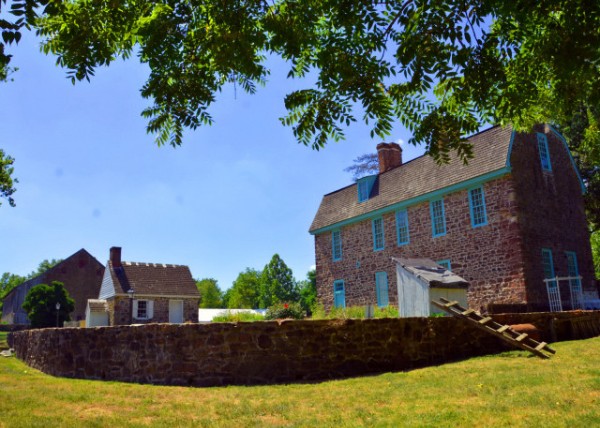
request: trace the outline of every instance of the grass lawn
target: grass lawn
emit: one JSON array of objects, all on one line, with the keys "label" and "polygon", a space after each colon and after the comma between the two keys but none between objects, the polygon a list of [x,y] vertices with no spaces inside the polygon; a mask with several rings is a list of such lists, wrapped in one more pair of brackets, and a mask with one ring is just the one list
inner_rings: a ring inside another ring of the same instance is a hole
[{"label": "grass lawn", "polygon": [[30,368],[15,358],[0,358],[0,427],[49,426],[196,426],[263,427],[268,426],[343,427],[351,426],[498,427],[587,427],[600,426],[600,337],[592,339],[554,344],[557,354],[549,360],[542,360],[521,351],[517,351],[407,372],[390,373],[374,376],[311,384],[247,387],[194,388],[156,386],[56,378]]}]

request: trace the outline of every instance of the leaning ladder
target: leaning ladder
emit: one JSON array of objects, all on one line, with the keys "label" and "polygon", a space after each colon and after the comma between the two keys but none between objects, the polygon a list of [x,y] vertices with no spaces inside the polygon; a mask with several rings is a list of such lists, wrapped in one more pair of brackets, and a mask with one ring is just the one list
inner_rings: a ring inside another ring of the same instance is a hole
[{"label": "leaning ladder", "polygon": [[439,298],[440,302],[432,301],[434,305],[456,317],[464,319],[476,327],[500,338],[512,345],[528,351],[542,358],[546,359],[557,352],[554,349],[550,348],[546,342],[538,342],[533,339],[526,333],[521,333],[514,330],[508,325],[503,325],[496,322],[490,317],[481,315],[478,311],[461,307],[457,301],[450,301],[444,298]]}]

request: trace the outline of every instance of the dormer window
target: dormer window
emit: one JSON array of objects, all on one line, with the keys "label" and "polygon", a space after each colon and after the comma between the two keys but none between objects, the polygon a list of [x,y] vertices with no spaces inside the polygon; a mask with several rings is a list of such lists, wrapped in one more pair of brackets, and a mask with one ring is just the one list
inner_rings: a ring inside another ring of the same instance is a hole
[{"label": "dormer window", "polygon": [[552,170],[551,166],[549,150],[547,136],[542,133],[537,133],[538,148],[542,169],[544,171],[551,172]]},{"label": "dormer window", "polygon": [[358,199],[359,203],[363,202],[369,199],[372,191],[373,185],[378,175],[373,175],[371,176],[363,177],[357,181]]}]

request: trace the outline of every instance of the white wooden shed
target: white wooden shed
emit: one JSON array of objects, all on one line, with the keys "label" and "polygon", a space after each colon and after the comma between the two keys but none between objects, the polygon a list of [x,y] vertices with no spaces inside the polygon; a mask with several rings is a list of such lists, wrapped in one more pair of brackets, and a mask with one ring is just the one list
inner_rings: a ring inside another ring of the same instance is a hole
[{"label": "white wooden shed", "polygon": [[416,258],[393,258],[396,264],[398,291],[399,317],[426,317],[436,313],[444,313],[439,309],[431,304],[431,300],[437,300],[441,297],[459,302],[461,306],[467,307],[467,292],[468,282],[430,259]]},{"label": "white wooden shed", "polygon": [[86,312],[86,327],[90,327],[109,326],[109,316],[107,302],[106,300],[92,299],[88,299],[87,303]]}]

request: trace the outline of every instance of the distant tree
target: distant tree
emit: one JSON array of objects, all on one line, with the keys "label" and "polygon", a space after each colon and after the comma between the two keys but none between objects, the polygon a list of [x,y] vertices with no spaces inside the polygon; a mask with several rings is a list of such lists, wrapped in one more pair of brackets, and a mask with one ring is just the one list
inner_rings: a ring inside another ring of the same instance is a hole
[{"label": "distant tree", "polygon": [[298,287],[299,288],[300,302],[303,310],[310,316],[316,307],[317,300],[316,277],[316,269],[311,269],[307,274],[307,279],[299,282]]},{"label": "distant tree", "polygon": [[288,267],[278,254],[275,254],[262,271],[260,295],[260,308],[267,308],[277,303],[284,302],[293,302],[298,301],[299,297],[296,282],[293,276],[292,270]]},{"label": "distant tree", "polygon": [[243,272],[241,272],[233,283],[231,288],[226,291],[225,298],[228,308],[232,309],[241,308],[247,308],[251,309],[260,307],[259,306],[260,284],[261,272],[250,268],[248,268]]},{"label": "distant tree", "polygon": [[3,306],[3,300],[5,296],[17,286],[27,280],[27,278],[7,272],[4,272],[0,278],[0,311]]},{"label": "distant tree", "polygon": [[[14,171],[14,167],[12,166],[14,162],[13,158],[5,154],[5,153],[0,147],[0,198],[4,198],[8,200],[9,205],[13,207],[15,206],[15,202],[12,196],[16,190],[13,185],[19,181],[17,179],[12,177]],[[1,201],[0,205],[2,205]],[[1,75],[0,78],[1,81]]]},{"label": "distant tree", "polygon": [[593,257],[595,270],[595,275],[597,279],[600,279],[600,230],[592,233],[591,237],[591,241]]},{"label": "distant tree", "polygon": [[68,294],[63,283],[54,280],[50,285],[40,284],[33,287],[26,296],[22,308],[26,311],[32,327],[36,328],[40,328],[56,326],[57,320],[57,313],[56,304],[60,303],[60,308],[58,311],[58,322],[60,326],[65,321],[70,321],[70,314],[74,309],[74,301]]},{"label": "distant tree", "polygon": [[378,153],[367,153],[359,156],[353,160],[354,164],[344,169],[345,172],[350,172],[353,176],[353,180],[356,181],[361,178],[370,175],[377,173],[379,168],[378,157]]},{"label": "distant tree", "polygon": [[41,262],[40,262],[37,269],[33,271],[28,275],[28,279],[34,278],[35,277],[46,272],[48,270],[55,266],[63,261],[63,259],[55,259],[47,260],[49,259],[45,259]]},{"label": "distant tree", "polygon": [[199,308],[223,308],[223,294],[219,287],[216,279],[210,278],[204,278],[206,279],[197,280],[196,285],[200,294],[200,299]]}]

